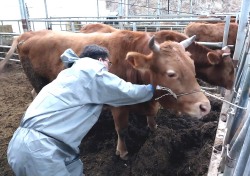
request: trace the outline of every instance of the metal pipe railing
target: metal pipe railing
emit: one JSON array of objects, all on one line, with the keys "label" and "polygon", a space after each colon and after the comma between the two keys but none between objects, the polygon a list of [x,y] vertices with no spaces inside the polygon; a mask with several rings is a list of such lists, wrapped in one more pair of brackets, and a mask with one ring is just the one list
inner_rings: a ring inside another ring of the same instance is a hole
[{"label": "metal pipe railing", "polygon": [[[249,156],[250,140],[250,126],[248,126],[248,131],[247,129],[246,137],[244,141],[243,145],[241,149],[239,157],[234,171],[234,176],[242,176],[246,167],[250,167],[249,165],[247,166],[246,164],[248,160]],[[248,117],[249,119],[250,117],[250,116]]]},{"label": "metal pipe railing", "polygon": [[192,22],[203,21],[214,22],[221,21],[223,20],[219,20],[216,18],[205,18],[201,19],[185,18],[180,18],[162,19],[157,19],[159,18],[151,19],[142,19],[138,18],[130,19],[37,19],[31,18],[27,21],[34,22],[112,22],[110,23],[115,22]]},{"label": "metal pipe railing", "polygon": [[229,146],[228,145],[226,150],[229,152],[227,152],[226,161],[227,161],[225,166],[224,173],[225,176],[230,176],[233,171],[236,164],[237,157],[239,156],[240,152],[241,149],[245,139],[246,135],[247,132],[250,124],[250,110],[249,108],[244,117],[245,117],[245,122],[237,137],[233,143],[232,142],[231,147]]},{"label": "metal pipe railing", "polygon": [[[196,43],[209,47],[215,47],[222,48],[223,46],[223,42],[196,42]],[[233,45],[227,45],[228,47],[232,48],[235,46]]]},{"label": "metal pipe railing", "polygon": [[[248,96],[250,83],[250,76],[249,70],[250,64],[249,66],[250,57],[249,48],[247,48],[246,53],[244,58],[241,58],[241,60],[245,60],[245,62],[244,69],[240,72],[242,72],[242,75],[240,81],[239,88],[235,90],[238,92],[238,98],[237,98],[234,100],[236,104],[239,104],[239,106],[245,106],[247,100],[246,100]],[[230,131],[228,135],[229,141],[237,129],[239,125],[242,118],[242,114],[243,112],[237,109],[236,111],[235,109],[235,117],[232,123],[228,124],[229,131]]]},{"label": "metal pipe railing", "polygon": [[[249,151],[246,149],[250,147],[250,121],[249,106],[247,106],[248,108],[246,113],[241,110],[237,109],[232,121],[231,120],[228,124],[227,123],[228,127],[227,137],[225,142],[231,144],[227,147],[228,151],[230,147],[230,150],[226,156],[228,161],[225,166],[224,173],[223,175],[228,176],[232,175],[234,172],[234,175],[238,176],[242,176],[242,169],[244,170],[245,165],[244,164],[249,156]],[[240,81],[244,84],[243,85],[239,87],[243,89],[240,96],[239,97],[238,104],[241,106],[246,106],[249,102],[250,74],[250,69],[249,64],[248,66],[245,70],[246,74],[245,78]],[[250,60],[250,54],[249,52],[246,59],[248,65]],[[245,123],[244,122],[244,117],[247,116],[247,119]],[[244,124],[242,130],[240,124]],[[233,136],[234,135],[233,141],[232,139],[231,141],[231,136]],[[242,146],[243,142],[247,147]],[[237,137],[237,133],[239,134]]]},{"label": "metal pipe railing", "polygon": [[[9,59],[9,60],[17,62],[21,62],[20,61],[19,59]],[[0,57],[0,60],[3,60],[5,58]]]},{"label": "metal pipe railing", "polygon": [[248,0],[243,0],[241,6],[241,11],[239,20],[238,31],[236,39],[236,45],[234,54],[233,59],[238,60],[239,60],[240,57],[239,57],[242,51],[242,50],[244,43],[241,42],[244,40],[245,34],[245,28],[247,27],[249,15],[250,9],[250,1]]}]

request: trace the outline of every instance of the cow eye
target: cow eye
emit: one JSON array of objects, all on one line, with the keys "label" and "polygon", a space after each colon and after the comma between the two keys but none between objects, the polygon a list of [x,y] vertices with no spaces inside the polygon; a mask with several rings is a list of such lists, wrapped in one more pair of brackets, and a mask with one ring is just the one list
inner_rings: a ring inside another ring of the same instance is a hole
[{"label": "cow eye", "polygon": [[175,71],[173,70],[168,70],[167,73],[168,77],[173,78],[177,77],[177,75]]}]

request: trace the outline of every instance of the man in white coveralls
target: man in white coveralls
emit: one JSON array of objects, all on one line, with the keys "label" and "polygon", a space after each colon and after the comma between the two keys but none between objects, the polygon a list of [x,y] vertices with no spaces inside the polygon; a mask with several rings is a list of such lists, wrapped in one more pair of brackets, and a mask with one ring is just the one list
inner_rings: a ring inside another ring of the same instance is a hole
[{"label": "man in white coveralls", "polygon": [[135,104],[147,101],[151,99],[153,95],[154,89],[152,85],[137,85],[126,82],[108,71],[109,63],[109,54],[107,49],[96,45],[88,45],[79,57],[69,48],[62,54],[61,58],[67,68],[60,72],[55,80],[44,87],[30,105],[24,115],[19,127],[15,132],[9,144],[7,154],[9,163],[12,169],[17,176],[78,176],[83,175],[83,164],[79,158],[79,145],[84,137],[97,121],[102,110],[103,104],[114,106],[119,106]]}]

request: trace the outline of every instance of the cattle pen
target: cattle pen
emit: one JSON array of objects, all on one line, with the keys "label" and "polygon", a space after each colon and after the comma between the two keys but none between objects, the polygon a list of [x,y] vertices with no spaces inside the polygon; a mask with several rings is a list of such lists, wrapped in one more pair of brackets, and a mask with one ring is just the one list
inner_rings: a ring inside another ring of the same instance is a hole
[{"label": "cattle pen", "polygon": [[[249,18],[250,8],[250,4],[249,0],[243,0],[241,6],[241,12],[235,15],[239,24],[233,59],[238,61],[236,68],[234,87],[232,91],[228,90],[224,91],[224,97],[220,100],[223,102],[218,124],[217,130],[207,175],[212,176],[218,175],[221,176],[248,176],[250,173],[250,155],[249,151],[250,145],[250,107],[249,103],[250,99],[250,48],[249,44],[250,40],[250,23]],[[70,31],[78,33],[82,25],[92,23],[108,23],[118,29],[126,29],[136,31],[142,31],[149,32],[163,30],[174,30],[182,32],[189,22],[205,21],[216,22],[224,22],[228,25],[231,14],[227,15],[219,15],[219,17],[207,18],[200,19],[198,15],[172,15],[155,18],[155,16],[148,16],[145,18],[141,17],[139,18],[131,16],[130,18],[122,19],[118,19],[96,18],[92,17],[86,18],[75,17],[67,18],[49,18],[31,19],[23,16],[21,20],[0,20],[3,27],[10,22],[14,24],[18,30],[14,32],[10,30],[10,32],[0,32],[0,60],[2,58],[10,47],[13,36],[17,36],[28,30],[39,30],[41,23],[43,28],[55,30]],[[225,34],[224,40],[218,43],[202,42],[200,43],[209,46],[215,46],[219,48],[226,45],[228,30],[225,26],[224,36]],[[18,55],[17,52],[11,60],[15,62],[19,62]],[[206,95],[214,97],[212,96],[214,95],[208,94]]]}]

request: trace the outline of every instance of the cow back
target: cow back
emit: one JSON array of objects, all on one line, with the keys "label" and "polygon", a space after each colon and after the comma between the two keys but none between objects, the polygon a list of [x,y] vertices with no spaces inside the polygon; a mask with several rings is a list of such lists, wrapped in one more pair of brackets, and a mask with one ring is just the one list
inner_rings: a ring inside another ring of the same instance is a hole
[{"label": "cow back", "polygon": [[139,80],[142,84],[142,76],[125,61],[126,54],[130,51],[135,51],[142,52],[146,54],[150,53],[148,46],[148,42],[150,38],[148,34],[141,32],[121,31],[117,31],[113,33],[94,33],[88,34],[46,30],[40,30],[42,31],[27,32],[21,35],[18,40],[19,43],[17,47],[20,59],[26,73],[33,87],[35,88],[36,92],[39,92],[43,86],[47,84],[56,78],[58,74],[65,67],[61,61],[60,56],[66,49],[71,48],[79,55],[86,45],[95,44],[105,47],[110,51],[110,60],[113,65],[110,71],[125,80],[135,83]]},{"label": "cow back", "polygon": [[[187,27],[185,29],[185,34],[188,36],[196,35],[197,37],[196,41],[209,42],[222,42],[223,40],[224,31],[225,23],[217,23],[213,24],[207,23],[198,23],[194,22],[187,25]],[[235,45],[237,32],[238,28],[238,24],[234,23],[230,23],[228,38],[228,40],[227,44],[230,45]]]}]

